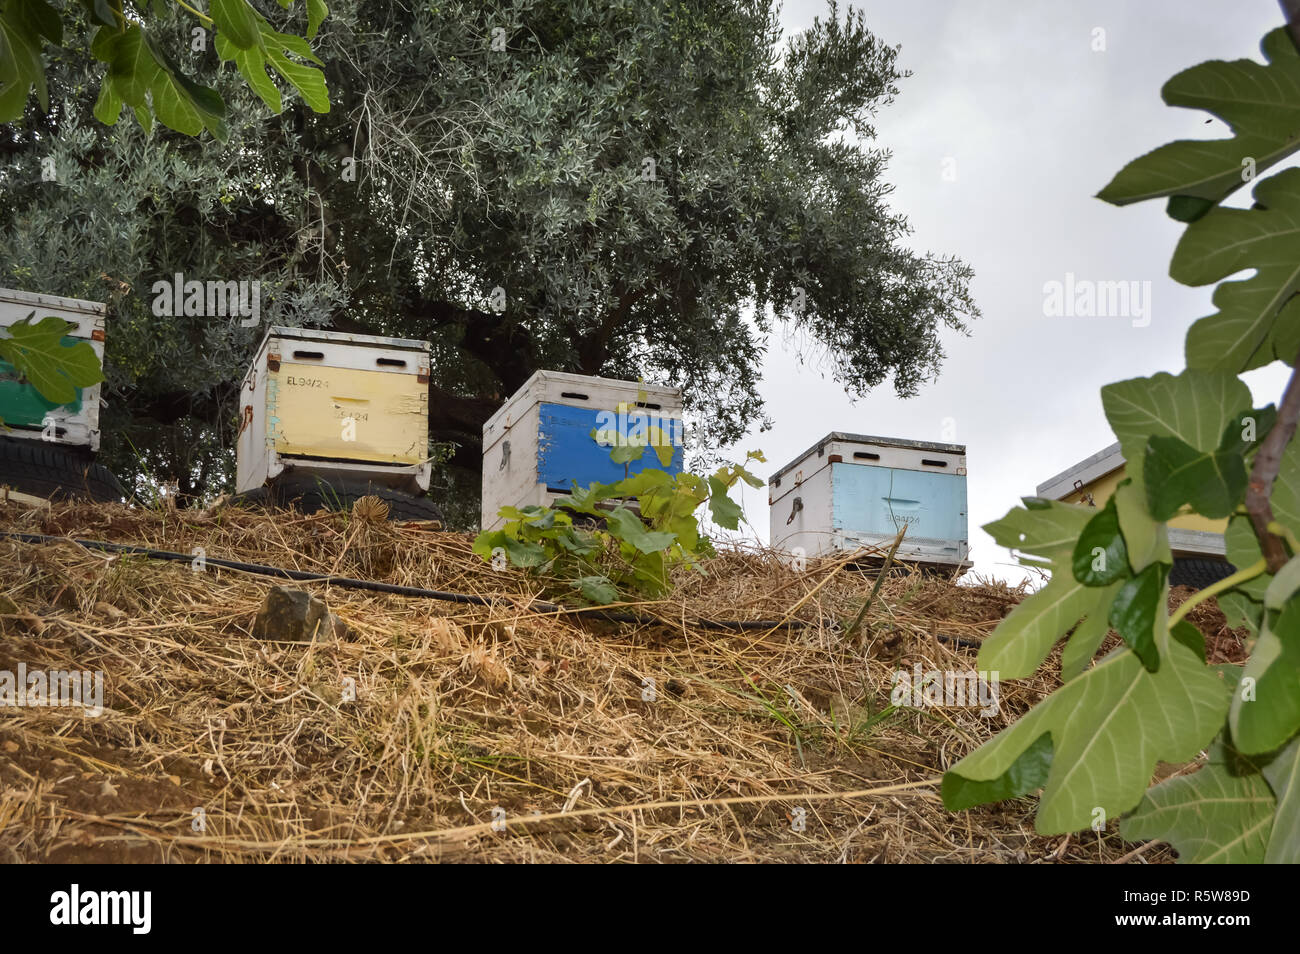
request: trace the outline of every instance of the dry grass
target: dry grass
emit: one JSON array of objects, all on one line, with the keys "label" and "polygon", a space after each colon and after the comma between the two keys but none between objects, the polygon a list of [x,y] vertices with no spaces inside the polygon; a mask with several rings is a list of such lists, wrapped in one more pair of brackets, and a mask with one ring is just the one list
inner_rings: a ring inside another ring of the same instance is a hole
[{"label": "dry grass", "polygon": [[[975,652],[939,641],[941,635],[980,640],[1023,594],[993,582],[967,587],[914,574],[887,578],[871,610],[862,651],[838,635],[872,585],[872,577],[823,561],[796,575],[765,552],[730,552],[683,579],[675,600],[636,607],[662,622],[633,626],[537,612],[538,583],[513,571],[496,572],[469,552],[469,536],[355,520],[346,514],[269,516],[236,510],[196,513],[69,504],[38,511],[0,502],[0,529],[108,540],[411,585],[511,599],[490,608],[412,599],[308,583],[352,628],[350,640],[272,644],[250,637],[250,624],[272,580],[245,574],[87,551],[73,544],[33,545],[0,538],[0,668],[103,670],[107,683],[104,715],[92,719],[57,708],[0,709],[0,861],[755,861],[1016,862],[1117,860],[1132,850],[1113,833],[1044,838],[1032,832],[1033,799],[953,815],[942,809],[936,789],[941,771],[1052,690],[1052,678],[1003,684],[1001,713],[984,720],[975,708],[887,711],[891,671],[898,668],[973,669]],[[803,620],[804,628],[730,633],[694,628],[693,619],[783,619]],[[1152,847],[1140,860],[1169,860],[1166,849]],[[346,679],[355,680],[356,702],[343,701]],[[494,808],[505,812],[506,831],[494,830]]]}]

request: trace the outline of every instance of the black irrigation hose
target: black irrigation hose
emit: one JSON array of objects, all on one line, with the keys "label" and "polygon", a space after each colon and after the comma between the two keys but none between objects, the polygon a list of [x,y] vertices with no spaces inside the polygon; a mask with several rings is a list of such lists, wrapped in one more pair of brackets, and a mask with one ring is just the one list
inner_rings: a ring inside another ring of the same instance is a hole
[{"label": "black irrigation hose", "polygon": [[[314,574],[310,572],[204,556],[204,564],[233,570],[303,582],[313,582],[363,590],[470,605],[491,606],[503,603],[514,605],[514,600],[495,600],[476,595],[434,590],[338,576]],[[0,536],[28,543],[72,542],[86,549],[143,556],[152,559],[190,563],[195,559],[192,555],[132,545],[37,534],[2,532]],[[591,615],[607,621],[629,623],[663,623],[661,618],[590,608],[570,607],[539,600],[529,606],[547,613]],[[701,619],[692,623],[706,629],[766,629],[781,626],[803,627],[809,624],[801,620],[779,621],[720,621]]]},{"label": "black irrigation hose", "polygon": [[[317,574],[267,565],[242,562],[204,556],[205,564],[227,569],[303,582],[313,582],[375,592],[481,606],[493,606],[502,603],[514,605],[514,600],[499,601],[475,595],[436,590],[337,576]],[[191,563],[195,556],[133,545],[47,535],[2,531],[0,536],[31,544],[71,542],[90,550],[137,555],[158,560]],[[595,608],[576,608],[539,600],[529,606],[547,613],[574,615],[589,615],[610,622],[645,624],[661,624],[668,620],[639,614],[621,613]],[[724,630],[733,629],[745,630],[772,629],[780,627],[803,628],[811,624],[804,620],[754,621],[696,619],[691,624],[704,629]],[[979,642],[940,635],[939,640],[962,646],[978,648]]]}]

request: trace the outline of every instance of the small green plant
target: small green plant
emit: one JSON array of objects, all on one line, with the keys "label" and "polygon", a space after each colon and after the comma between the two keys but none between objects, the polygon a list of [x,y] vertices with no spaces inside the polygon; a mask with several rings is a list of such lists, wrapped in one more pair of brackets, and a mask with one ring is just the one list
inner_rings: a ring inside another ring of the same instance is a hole
[{"label": "small green plant", "polygon": [[623,593],[657,599],[669,591],[671,570],[682,565],[699,568],[697,560],[715,553],[709,538],[701,532],[697,513],[706,503],[714,522],[726,529],[737,530],[743,511],[729,496],[730,488],[742,480],[757,489],[765,484],[745,468],[752,461],[765,462],[762,452],[750,451],[743,464],[725,464],[708,477],[686,472],[675,474],[651,466],[627,475],[630,464],[641,459],[648,448],[653,448],[665,467],[671,459],[673,449],[655,426],[629,436],[594,430],[591,435],[601,444],[612,444],[611,460],[624,465],[626,477],[613,483],[579,487],[554,506],[503,507],[498,514],[508,520],[500,530],[481,532],[474,544],[474,551],[498,566],[507,563],[566,581],[586,599],[599,605],[617,601]]}]

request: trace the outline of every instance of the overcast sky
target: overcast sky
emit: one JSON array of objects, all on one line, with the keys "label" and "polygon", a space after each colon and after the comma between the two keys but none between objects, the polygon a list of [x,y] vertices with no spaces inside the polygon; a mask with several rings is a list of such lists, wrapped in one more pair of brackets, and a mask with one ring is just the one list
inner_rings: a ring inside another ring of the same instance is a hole
[{"label": "overcast sky", "polygon": [[[874,34],[901,47],[900,65],[915,74],[900,83],[900,97],[877,120],[878,141],[894,153],[885,179],[897,188],[889,203],[911,219],[914,249],[959,256],[976,270],[972,291],[983,313],[969,337],[947,335],[945,368],[938,381],[904,402],[887,385],[854,405],[829,375],[801,362],[775,338],[763,371],[763,392],[774,429],[749,435],[730,452],[761,447],[769,460],[765,478],[831,430],[940,441],[945,418],[955,419],[956,441],[967,445],[971,556],[979,573],[1020,580],[1014,560],[979,528],[1002,515],[1044,480],[1115,441],[1102,414],[1099,388],[1110,381],[1183,368],[1183,337],[1192,321],[1210,313],[1212,287],[1189,289],[1168,278],[1168,264],[1182,227],[1165,216],[1163,200],[1118,209],[1092,197],[1127,161],[1171,139],[1226,137],[1227,126],[1201,112],[1164,106],[1158,90],[1177,71],[1208,59],[1261,58],[1259,40],[1282,20],[1277,0],[1092,0],[869,0],[857,3]],[[1065,281],[1068,272],[1078,280],[1151,282],[1149,324],[1139,317],[1048,317],[1044,310],[1044,284]],[[1276,402],[1286,381],[1280,364],[1247,376],[1259,403]],[[787,35],[805,28],[827,9],[824,2],[793,0],[782,11]],[[766,491],[745,490],[745,513],[766,541],[768,522]],[[1105,51],[1093,51],[1101,28]]]}]

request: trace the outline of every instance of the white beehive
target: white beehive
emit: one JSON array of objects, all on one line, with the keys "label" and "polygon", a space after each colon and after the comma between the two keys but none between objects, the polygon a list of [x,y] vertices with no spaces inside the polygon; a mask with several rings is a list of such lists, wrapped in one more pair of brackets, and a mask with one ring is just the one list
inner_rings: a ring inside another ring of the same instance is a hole
[{"label": "white beehive", "polygon": [[[20,381],[12,365],[0,359],[0,417],[4,422],[0,434],[98,450],[100,442],[99,419],[101,384],[79,389],[76,400],[64,405],[55,405],[43,398],[29,382]],[[81,340],[90,344],[103,367],[105,328],[104,324],[105,306],[98,302],[31,293],[9,289],[0,289],[0,327],[8,327],[28,317],[36,325],[45,317],[53,315],[72,323],[64,341]]]},{"label": "white beehive", "polygon": [[[673,447],[672,463],[663,468],[653,448],[647,449],[641,461],[630,464],[627,471],[634,474],[645,467],[661,468],[673,473],[680,472],[683,463],[682,394],[677,388],[551,371],[537,371],[483,426],[482,529],[498,529],[504,521],[497,515],[503,506],[549,505],[578,486],[614,482],[624,477],[624,466],[610,461],[611,446],[596,443],[591,431],[608,429],[612,421],[624,437],[635,438],[638,428],[645,431],[654,426]],[[617,411],[622,404],[627,412],[620,418]]]},{"label": "white beehive", "polygon": [[854,550],[864,546],[887,548],[905,523],[908,527],[897,559],[928,564],[965,565],[968,553],[965,446],[833,432],[772,476],[769,483],[770,543],[777,549],[811,556]]},{"label": "white beehive", "polygon": [[428,451],[428,418],[429,342],[277,326],[268,330],[241,388],[241,413],[237,450],[237,492],[256,489],[289,469],[319,474],[366,478],[398,488],[428,489],[431,467]]}]

